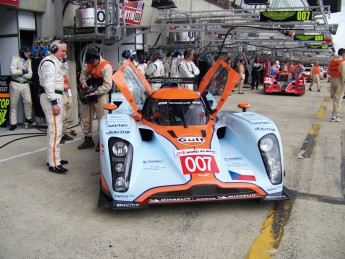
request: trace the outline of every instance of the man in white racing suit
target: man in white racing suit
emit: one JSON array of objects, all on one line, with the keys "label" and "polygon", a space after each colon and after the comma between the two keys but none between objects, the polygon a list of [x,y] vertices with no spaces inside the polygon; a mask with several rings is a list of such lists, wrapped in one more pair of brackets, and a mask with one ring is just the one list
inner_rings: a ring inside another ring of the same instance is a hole
[{"label": "man in white racing suit", "polygon": [[[194,55],[194,51],[190,49],[188,49],[184,51],[184,59],[181,60],[178,66],[178,70],[181,78],[193,78],[199,75],[201,73],[200,72],[199,68],[195,65],[193,61]],[[181,87],[188,88],[192,90],[194,90],[193,84],[183,84],[185,85],[181,85]]]},{"label": "man in white racing suit", "polygon": [[38,72],[41,88],[40,102],[46,118],[46,122],[48,127],[47,132],[47,162],[49,167],[49,171],[56,173],[66,173],[68,170],[61,165],[69,163],[65,160],[61,160],[60,153],[60,143],[62,135],[62,125],[64,102],[63,103],[64,81],[64,72],[62,69],[63,65],[62,63],[63,59],[66,55],[67,48],[67,44],[58,40],[51,42],[50,49],[51,54],[42,59],[38,68]]},{"label": "man in white racing suit", "polygon": [[[155,52],[151,54],[151,59],[148,63],[148,65],[145,73],[147,78],[160,77],[165,77],[165,70],[164,65],[160,58],[161,58],[161,54],[157,51],[155,51]],[[151,86],[153,91],[155,91],[159,89],[162,84],[160,83],[152,83]]]},{"label": "man in white racing suit", "polygon": [[20,52],[20,56],[15,56],[11,58],[10,67],[11,76],[10,87],[10,126],[9,130],[12,131],[17,128],[17,108],[20,95],[22,96],[24,105],[25,122],[25,126],[33,124],[32,119],[32,101],[30,88],[29,81],[32,77],[31,59],[29,57],[31,53],[28,47],[23,47]]}]

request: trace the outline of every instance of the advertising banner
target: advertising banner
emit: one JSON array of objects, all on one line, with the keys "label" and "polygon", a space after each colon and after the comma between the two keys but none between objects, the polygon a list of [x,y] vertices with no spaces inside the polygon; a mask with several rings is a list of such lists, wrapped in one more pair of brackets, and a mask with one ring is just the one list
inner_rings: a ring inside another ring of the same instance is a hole
[{"label": "advertising banner", "polygon": [[9,83],[10,77],[8,76],[0,76],[0,127],[6,127],[7,122],[9,119],[9,112],[10,108],[9,103],[10,105]]}]

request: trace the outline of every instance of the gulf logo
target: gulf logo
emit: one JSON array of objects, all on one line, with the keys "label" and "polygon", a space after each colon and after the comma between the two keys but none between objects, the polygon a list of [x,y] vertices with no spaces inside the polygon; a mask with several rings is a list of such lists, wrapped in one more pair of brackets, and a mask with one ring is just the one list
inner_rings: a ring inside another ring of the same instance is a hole
[{"label": "gulf logo", "polygon": [[186,146],[197,146],[202,145],[205,141],[205,139],[203,137],[191,135],[182,135],[176,140],[180,143]]}]

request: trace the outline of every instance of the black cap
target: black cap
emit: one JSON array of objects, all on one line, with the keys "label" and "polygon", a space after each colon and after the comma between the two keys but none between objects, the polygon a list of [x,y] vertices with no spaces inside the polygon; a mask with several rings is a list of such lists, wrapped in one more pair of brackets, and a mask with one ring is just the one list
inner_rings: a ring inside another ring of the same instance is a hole
[{"label": "black cap", "polygon": [[31,51],[29,47],[28,46],[25,46],[21,47],[20,53],[21,51],[21,53],[24,52],[31,53]]},{"label": "black cap", "polygon": [[85,55],[85,62],[88,64],[93,64],[96,58],[99,59],[100,57],[100,56],[97,50],[93,48],[89,49],[88,49]]}]

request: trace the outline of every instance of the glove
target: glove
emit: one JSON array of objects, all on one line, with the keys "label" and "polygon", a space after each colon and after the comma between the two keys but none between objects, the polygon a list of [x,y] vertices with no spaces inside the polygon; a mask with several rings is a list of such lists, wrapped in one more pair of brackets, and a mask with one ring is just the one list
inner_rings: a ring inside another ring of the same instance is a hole
[{"label": "glove", "polygon": [[23,69],[22,71],[23,75],[27,74],[28,73],[28,69]]}]

